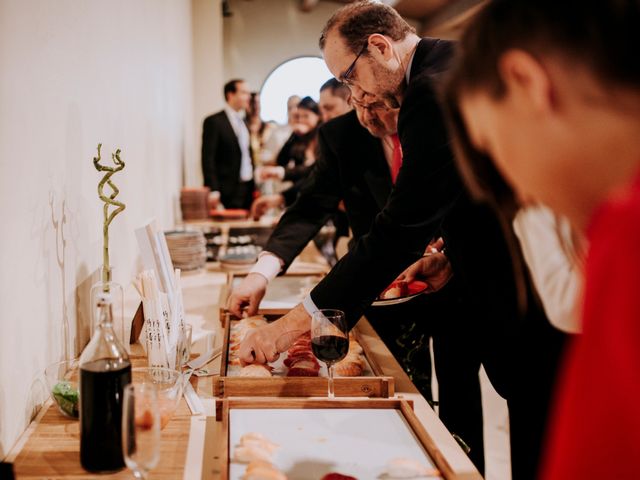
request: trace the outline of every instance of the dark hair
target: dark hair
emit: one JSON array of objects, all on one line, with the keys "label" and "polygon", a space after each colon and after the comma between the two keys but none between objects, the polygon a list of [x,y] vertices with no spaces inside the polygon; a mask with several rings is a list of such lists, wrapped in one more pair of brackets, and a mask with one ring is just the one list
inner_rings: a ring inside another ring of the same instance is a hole
[{"label": "dark hair", "polygon": [[320,92],[327,90],[330,90],[332,95],[340,97],[346,101],[348,101],[351,95],[351,92],[349,87],[343,83],[334,78],[331,78],[323,84],[320,88]]},{"label": "dark hair", "polygon": [[396,42],[405,38],[411,33],[415,33],[415,29],[410,25],[390,6],[374,1],[360,1],[344,6],[334,13],[323,28],[319,41],[320,49],[324,50],[328,33],[336,28],[345,41],[348,48],[354,53],[360,51],[369,35],[376,33],[387,36]]},{"label": "dark hair", "polygon": [[299,102],[298,107],[300,109],[305,109],[313,112],[318,115],[320,115],[320,112],[318,104],[310,97],[306,96]]},{"label": "dark hair", "polygon": [[454,67],[450,70],[444,93],[444,98],[459,168],[471,192],[478,198],[510,211],[517,207],[514,193],[493,164],[491,158],[475,149],[470,141],[458,104],[461,94],[482,91],[499,100],[506,94],[506,87],[501,77],[498,64],[502,54],[511,49],[522,49],[537,57],[546,54],[558,54],[570,61],[587,66],[601,82],[608,82],[637,89],[640,84],[640,64],[637,60],[636,46],[640,44],[640,0],[610,0],[606,2],[595,2],[576,0],[564,0],[560,2],[553,0],[493,0],[484,7],[466,29],[459,44]]},{"label": "dark hair", "polygon": [[498,98],[506,92],[498,70],[498,62],[501,55],[511,48],[523,49],[536,56],[548,53],[559,53],[590,68],[601,81],[636,87],[640,84],[640,64],[637,60],[637,47],[640,43],[640,2],[636,0],[609,0],[605,2],[586,2],[579,0],[538,0],[534,1],[514,0],[494,0],[485,7],[467,29],[462,37],[457,67],[452,81],[456,90],[482,88]]},{"label": "dark hair", "polygon": [[[636,45],[640,44],[640,0],[610,0],[606,2],[538,0],[493,0],[483,8],[466,29],[459,44],[454,65],[449,72],[444,91],[444,104],[452,138],[456,162],[463,178],[473,196],[490,204],[496,209],[506,234],[507,244],[513,258],[515,278],[521,311],[525,305],[523,285],[526,270],[518,259],[516,242],[511,231],[511,222],[519,206],[513,190],[498,171],[490,157],[474,147],[467,131],[459,105],[461,95],[482,91],[499,101],[507,92],[499,70],[499,62],[502,55],[510,49],[522,49],[537,57],[547,54],[555,54],[589,68],[601,82],[636,88],[640,85],[640,64],[637,60]],[[559,235],[565,249],[566,240]]]},{"label": "dark hair", "polygon": [[258,100],[260,95],[259,92],[251,92],[250,97],[249,104],[248,108],[246,112],[247,118],[250,118],[254,116],[258,115]]},{"label": "dark hair", "polygon": [[237,89],[237,84],[245,81],[242,79],[233,79],[229,81],[224,85],[224,96],[226,101],[228,99],[228,95],[232,93],[236,93]]}]

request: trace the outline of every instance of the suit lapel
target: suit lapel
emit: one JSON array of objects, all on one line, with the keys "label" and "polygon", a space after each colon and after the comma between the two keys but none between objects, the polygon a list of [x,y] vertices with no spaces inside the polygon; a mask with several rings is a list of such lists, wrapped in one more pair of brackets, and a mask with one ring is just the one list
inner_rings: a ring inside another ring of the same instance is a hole
[{"label": "suit lapel", "polygon": [[238,139],[228,117],[227,113],[223,109],[221,116],[221,126],[224,132],[224,135],[230,139],[234,139],[233,143],[235,152],[238,158],[237,159],[239,165],[242,155]]}]

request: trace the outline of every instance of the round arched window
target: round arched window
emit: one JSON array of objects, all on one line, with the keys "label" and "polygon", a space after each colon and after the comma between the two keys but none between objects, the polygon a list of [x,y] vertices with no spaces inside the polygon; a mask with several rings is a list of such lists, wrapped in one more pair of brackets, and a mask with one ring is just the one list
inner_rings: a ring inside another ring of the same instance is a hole
[{"label": "round arched window", "polygon": [[320,86],[332,77],[321,57],[304,56],[289,60],[276,67],[267,77],[260,92],[261,110],[261,116],[264,121],[274,121],[280,124],[287,124],[287,99],[292,95],[297,95],[301,97],[309,96],[318,102]]}]

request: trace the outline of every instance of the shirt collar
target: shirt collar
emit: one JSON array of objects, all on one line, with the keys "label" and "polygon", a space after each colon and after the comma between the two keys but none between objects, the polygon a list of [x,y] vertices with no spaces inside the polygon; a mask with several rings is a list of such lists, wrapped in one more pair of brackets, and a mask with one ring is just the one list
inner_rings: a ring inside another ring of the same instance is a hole
[{"label": "shirt collar", "polygon": [[226,102],[224,108],[224,109],[227,114],[230,118],[234,118],[238,120],[244,120],[241,112],[233,110]]},{"label": "shirt collar", "polygon": [[407,68],[405,72],[405,78],[407,85],[409,84],[412,65],[418,45],[416,43],[416,47],[414,48],[408,63]]}]

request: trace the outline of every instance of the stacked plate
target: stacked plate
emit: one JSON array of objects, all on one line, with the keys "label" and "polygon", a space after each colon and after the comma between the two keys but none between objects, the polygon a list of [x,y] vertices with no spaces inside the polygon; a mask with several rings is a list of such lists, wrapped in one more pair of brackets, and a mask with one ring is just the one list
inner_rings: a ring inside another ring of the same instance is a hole
[{"label": "stacked plate", "polygon": [[227,247],[225,253],[219,257],[221,267],[226,270],[245,270],[254,264],[257,260],[258,256],[262,249],[261,247],[254,245],[243,245],[239,246]]},{"label": "stacked plate", "polygon": [[199,231],[176,231],[164,233],[166,238],[169,251],[174,267],[184,270],[191,270],[204,267],[207,255],[206,248],[206,241],[203,233]]},{"label": "stacked plate", "polygon": [[183,220],[192,220],[207,219],[209,214],[208,203],[208,198],[210,190],[208,187],[196,187],[186,188],[187,187],[181,189],[180,200]]}]

